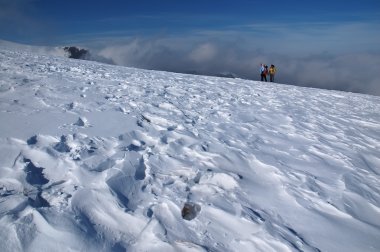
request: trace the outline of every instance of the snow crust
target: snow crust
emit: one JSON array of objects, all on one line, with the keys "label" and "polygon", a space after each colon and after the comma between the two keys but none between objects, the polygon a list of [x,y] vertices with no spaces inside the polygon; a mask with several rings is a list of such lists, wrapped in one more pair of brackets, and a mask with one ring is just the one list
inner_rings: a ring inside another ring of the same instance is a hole
[{"label": "snow crust", "polygon": [[[0,229],[0,251],[275,251],[380,251],[380,97],[259,82],[134,69],[44,55],[0,46]],[[197,207],[190,219],[183,218],[184,204]]]}]

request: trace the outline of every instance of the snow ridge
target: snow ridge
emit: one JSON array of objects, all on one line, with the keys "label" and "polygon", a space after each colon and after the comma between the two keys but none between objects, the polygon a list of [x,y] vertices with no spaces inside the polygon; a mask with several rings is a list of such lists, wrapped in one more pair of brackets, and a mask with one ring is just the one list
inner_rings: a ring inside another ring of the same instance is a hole
[{"label": "snow ridge", "polygon": [[0,115],[2,123],[0,131],[0,223],[1,251],[272,251],[380,251],[380,97],[243,80],[180,74],[135,69],[74,60],[0,48]]}]

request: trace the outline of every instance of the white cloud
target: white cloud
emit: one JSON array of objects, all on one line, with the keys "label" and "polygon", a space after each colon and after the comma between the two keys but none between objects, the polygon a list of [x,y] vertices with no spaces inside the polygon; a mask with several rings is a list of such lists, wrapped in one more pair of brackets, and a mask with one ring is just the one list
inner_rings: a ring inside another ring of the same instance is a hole
[{"label": "white cloud", "polygon": [[213,44],[209,43],[205,43],[197,47],[189,53],[189,58],[195,62],[197,63],[201,63],[209,61],[213,59],[217,54],[217,50],[215,46]]},{"label": "white cloud", "polygon": [[[233,73],[243,78],[259,80],[258,68],[260,63],[275,64],[278,68],[278,74],[275,80],[279,82],[297,85],[359,92],[380,95],[380,74],[377,69],[380,64],[380,43],[374,43],[380,39],[380,35],[369,36],[378,25],[374,24],[353,23],[341,25],[325,23],[317,24],[298,24],[299,30],[292,30],[291,25],[281,25],[267,24],[263,26],[248,27],[255,32],[234,30],[214,31],[200,31],[175,37],[163,36],[151,38],[121,38],[107,40],[107,44],[99,45],[97,40],[97,47],[100,55],[111,60],[117,64],[152,69],[182,72],[196,72],[204,74]],[[273,31],[268,33],[262,32],[267,29]]]}]

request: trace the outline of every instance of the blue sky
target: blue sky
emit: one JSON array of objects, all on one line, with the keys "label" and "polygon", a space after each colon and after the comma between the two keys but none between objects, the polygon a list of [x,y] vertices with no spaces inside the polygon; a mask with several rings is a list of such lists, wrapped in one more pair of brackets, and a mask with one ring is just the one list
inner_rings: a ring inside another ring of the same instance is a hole
[{"label": "blue sky", "polygon": [[173,0],[141,0],[137,1],[119,0],[102,1],[98,0],[0,0],[0,17],[2,22],[0,38],[33,44],[66,43],[72,41],[95,39],[102,37],[142,36],[182,36],[193,34],[219,32],[219,37],[223,31],[228,36],[233,31],[235,36],[240,36],[248,38],[255,36],[274,38],[284,30],[288,32],[294,30],[307,33],[322,29],[326,26],[333,26],[357,24],[367,25],[366,29],[372,29],[371,25],[380,25],[380,0],[280,0],[263,1],[249,0],[214,0],[210,1],[200,0],[185,1]]},{"label": "blue sky", "polygon": [[[354,70],[358,63],[365,65],[371,68],[380,63],[380,0],[275,0],[267,1],[245,0],[194,0],[190,1],[170,0],[139,0],[135,1],[121,0],[0,0],[0,39],[29,44],[50,46],[77,45],[88,48],[101,59],[121,65],[162,70],[211,74],[223,72],[232,72],[244,78],[258,79],[255,69],[260,62],[274,63],[283,68],[279,76],[280,82],[359,92],[380,94],[380,77],[377,69],[371,70],[361,78],[355,77]],[[333,67],[337,73],[329,71]]]}]

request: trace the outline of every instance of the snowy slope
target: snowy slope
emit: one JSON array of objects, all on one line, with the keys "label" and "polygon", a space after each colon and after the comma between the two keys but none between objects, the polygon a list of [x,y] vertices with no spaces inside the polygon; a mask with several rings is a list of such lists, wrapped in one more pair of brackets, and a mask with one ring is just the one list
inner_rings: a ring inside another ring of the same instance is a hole
[{"label": "snowy slope", "polygon": [[380,251],[380,97],[249,81],[142,70],[42,55],[0,47],[0,240],[0,251],[284,251]]}]

